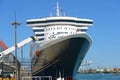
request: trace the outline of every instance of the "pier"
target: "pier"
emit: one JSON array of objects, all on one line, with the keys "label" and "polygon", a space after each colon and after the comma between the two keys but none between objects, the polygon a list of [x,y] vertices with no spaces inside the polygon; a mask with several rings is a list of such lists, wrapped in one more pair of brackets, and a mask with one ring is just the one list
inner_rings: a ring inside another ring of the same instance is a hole
[{"label": "pier", "polygon": [[[15,46],[13,46],[9,48],[7,47],[5,43],[1,40],[0,41],[0,78],[1,80],[9,78],[13,80],[21,80],[22,77],[27,77],[31,75],[27,73],[31,73],[30,72],[31,65],[30,60],[31,59],[26,59],[18,60],[20,59],[16,58],[15,54],[14,56],[13,53],[15,50]],[[17,47],[16,49],[20,48],[30,42],[35,40],[34,35],[33,37],[27,38],[24,40],[18,43],[16,43]],[[20,79],[15,79],[18,78]],[[29,72],[28,71],[29,69]]]}]

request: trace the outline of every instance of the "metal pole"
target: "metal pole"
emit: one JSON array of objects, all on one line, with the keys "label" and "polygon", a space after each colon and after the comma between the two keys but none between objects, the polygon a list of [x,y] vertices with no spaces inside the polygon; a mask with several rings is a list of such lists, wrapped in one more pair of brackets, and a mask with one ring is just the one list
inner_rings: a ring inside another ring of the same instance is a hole
[{"label": "metal pole", "polygon": [[2,75],[2,80],[3,80],[3,78],[4,72],[3,74],[4,70],[3,72],[4,69],[3,68],[4,64],[2,60],[2,73],[1,71]]},{"label": "metal pole", "polygon": [[23,60],[23,47],[21,47],[21,64]]},{"label": "metal pole", "polygon": [[[21,59],[20,70],[21,71],[21,67],[23,63],[22,64],[23,60],[23,47],[21,47]],[[20,77],[22,77],[21,74],[21,72],[20,73]]]},{"label": "metal pole", "polygon": [[14,26],[14,39],[15,43],[14,41],[15,45],[15,55],[16,59],[15,60],[16,72],[16,80],[20,80],[20,76],[18,75],[20,75],[18,71],[19,70],[18,67],[19,69],[19,64],[17,58],[17,29],[16,29],[18,25],[22,24],[20,22],[16,22],[16,11],[15,13],[15,22],[12,22],[11,25]]},{"label": "metal pole", "polygon": [[16,22],[14,22],[14,39],[15,43],[14,41],[15,47],[15,58],[16,56],[15,61],[16,71],[15,69],[16,73],[15,71],[16,74],[16,78],[15,76],[16,80],[17,80],[17,72],[18,68],[17,63],[17,50],[16,39],[17,35],[16,37]]}]

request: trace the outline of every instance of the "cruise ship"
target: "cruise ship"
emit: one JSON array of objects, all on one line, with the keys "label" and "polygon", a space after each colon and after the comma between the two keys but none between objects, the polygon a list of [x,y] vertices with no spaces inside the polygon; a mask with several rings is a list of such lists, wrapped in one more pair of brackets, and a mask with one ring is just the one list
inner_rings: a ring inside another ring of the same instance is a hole
[{"label": "cruise ship", "polygon": [[27,26],[31,27],[33,28],[34,36],[35,34],[38,40],[35,43],[31,45],[30,54],[32,66],[32,76],[50,76],[53,78],[51,79],[57,80],[60,78],[63,80],[75,80],[75,76],[81,63],[83,60],[87,52],[91,45],[92,41],[90,37],[86,34],[87,31],[90,26],[93,26],[93,20],[89,19],[84,19],[75,17],[63,16],[62,17],[60,10],[59,5],[57,2],[56,11],[56,15],[54,16],[45,17],[36,19],[33,19],[27,20]]}]

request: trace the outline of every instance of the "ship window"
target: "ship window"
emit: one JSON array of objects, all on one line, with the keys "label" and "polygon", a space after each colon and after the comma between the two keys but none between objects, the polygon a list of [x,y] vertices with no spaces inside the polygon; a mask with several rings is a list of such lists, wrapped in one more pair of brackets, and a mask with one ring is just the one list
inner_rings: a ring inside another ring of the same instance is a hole
[{"label": "ship window", "polygon": [[67,30],[67,27],[65,27],[63,28]]},{"label": "ship window", "polygon": [[61,32],[57,32],[57,34],[61,34]]},{"label": "ship window", "polygon": [[36,36],[44,36],[44,34],[36,34]]},{"label": "ship window", "polygon": [[77,29],[76,31],[81,31],[81,29]]},{"label": "ship window", "polygon": [[38,30],[33,30],[33,32],[44,32],[44,29],[40,29]]},{"label": "ship window", "polygon": [[44,40],[44,38],[40,38],[39,41]]},{"label": "ship window", "polygon": [[46,30],[47,31],[49,31],[48,27]]},{"label": "ship window", "polygon": [[50,28],[47,29],[50,30]]},{"label": "ship window", "polygon": [[62,27],[59,28],[62,29]]},{"label": "ship window", "polygon": [[65,32],[65,34],[68,34],[68,32]]},{"label": "ship window", "polygon": [[88,30],[86,29],[81,29],[81,31],[85,31],[84,32]]},{"label": "ship window", "polygon": [[57,29],[62,29],[62,27],[57,27]]}]

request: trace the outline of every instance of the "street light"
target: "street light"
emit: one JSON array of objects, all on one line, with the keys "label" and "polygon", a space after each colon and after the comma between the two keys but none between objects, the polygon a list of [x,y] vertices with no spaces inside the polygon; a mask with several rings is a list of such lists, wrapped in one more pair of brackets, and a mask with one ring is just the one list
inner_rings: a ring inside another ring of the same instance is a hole
[{"label": "street light", "polygon": [[17,26],[18,26],[22,23],[18,22],[16,22],[16,12],[15,15],[15,22],[11,22],[11,25],[14,26],[14,38],[15,50],[15,57],[16,57],[15,61],[16,65],[15,63],[16,67],[16,80],[20,80],[20,73],[18,71],[19,66],[17,60],[17,28],[16,30]]}]

